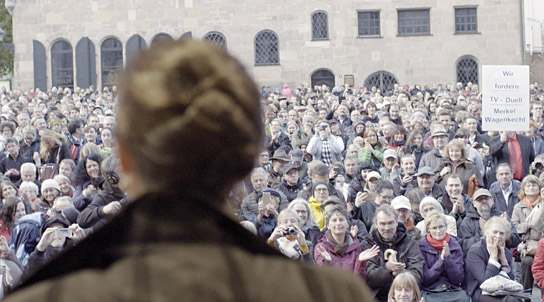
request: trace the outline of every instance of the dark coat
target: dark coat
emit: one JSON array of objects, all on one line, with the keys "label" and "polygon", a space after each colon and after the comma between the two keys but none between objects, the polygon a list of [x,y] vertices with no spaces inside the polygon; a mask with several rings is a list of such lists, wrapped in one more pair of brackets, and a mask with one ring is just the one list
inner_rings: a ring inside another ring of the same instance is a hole
[{"label": "dark coat", "polygon": [[[484,238],[471,246],[466,256],[466,267],[465,265],[466,274],[465,279],[466,289],[469,295],[472,299],[472,301],[478,301],[481,294],[480,285],[486,280],[499,274],[501,269],[492,264],[489,264],[489,260],[490,256],[487,250],[487,244]],[[505,248],[506,257],[510,267],[512,268],[512,252],[507,248]],[[508,274],[511,279],[514,280],[513,272],[511,269]]]},{"label": "dark coat", "polygon": [[70,159],[72,158],[70,152],[68,145],[68,144],[63,142],[61,146],[60,147],[60,153],[59,150],[59,146],[55,146],[50,152],[49,158],[42,160],[42,164],[46,164],[50,163],[54,164],[58,164],[64,159]]},{"label": "dark coat", "polygon": [[369,249],[374,245],[380,246],[379,255],[367,261],[367,285],[376,292],[376,298],[382,301],[386,301],[394,276],[389,272],[385,266],[384,253],[388,248],[397,251],[397,260],[407,265],[405,270],[412,273],[419,285],[423,278],[423,269],[424,259],[419,249],[417,242],[410,236],[406,233],[406,229],[403,224],[399,224],[397,230],[394,241],[391,244],[382,240],[377,229],[373,230],[361,245],[363,250]]},{"label": "dark coat", "polygon": [[508,214],[508,219],[511,220],[513,212],[514,207],[520,200],[518,196],[519,192],[521,188],[521,182],[517,180],[513,179],[512,182],[512,191],[508,198],[508,205],[504,198],[500,184],[496,182],[490,185],[490,191],[494,200],[493,209],[501,214],[505,212]]},{"label": "dark coat", "polygon": [[456,237],[452,236],[449,243],[450,255],[443,260],[440,257],[441,253],[436,250],[427,240],[425,235],[419,242],[419,247],[425,261],[423,269],[423,280],[421,285],[423,290],[429,290],[434,288],[439,285],[444,284],[448,285],[454,288],[460,288],[464,278],[464,268],[463,253]]},{"label": "dark coat", "polygon": [[[0,161],[0,171],[3,175],[7,171],[11,169],[14,169],[20,172],[20,168],[23,163],[32,162],[31,158],[25,157],[19,152],[18,157],[14,159],[8,154],[3,158]],[[20,174],[18,175],[13,175],[9,177],[11,182],[15,183],[19,181],[20,179]]]},{"label": "dark coat", "polygon": [[[461,241],[463,252],[466,255],[470,247],[479,241],[483,236],[483,230],[481,230],[479,221],[480,217],[477,211],[472,204],[467,207],[467,214],[459,227],[458,232],[458,236]],[[506,241],[506,247],[511,248],[515,248],[520,242],[519,236],[514,226],[512,226],[511,236]],[[501,214],[492,211],[490,216],[498,216]]]},{"label": "dark coat", "polygon": [[103,191],[97,194],[89,205],[79,213],[77,220],[78,225],[83,228],[88,228],[93,227],[95,230],[103,225],[107,222],[106,216],[103,211],[103,208],[110,203],[114,201],[118,201],[125,197],[124,196],[123,192],[118,189],[111,186],[108,182],[104,182]]},{"label": "dark coat", "polygon": [[[520,145],[523,169],[523,175],[529,175],[530,164],[534,161],[535,158],[531,141],[528,137],[520,134],[516,134],[518,141]],[[502,143],[500,140],[500,136],[496,136],[491,139],[490,144],[490,154],[494,157],[495,163],[495,167],[501,163],[509,163],[508,142]]]},{"label": "dark coat", "polygon": [[[444,187],[446,186],[447,179],[449,175],[454,174],[458,175],[461,180],[463,187],[463,193],[471,196],[479,188],[484,188],[484,183],[483,178],[481,174],[475,165],[467,160],[456,165],[450,161],[446,161],[439,165],[435,172],[437,173],[436,180],[437,183]],[[440,176],[440,171],[445,167],[450,167],[451,173],[445,175],[444,177]],[[472,184],[472,178],[476,180],[477,184]]]},{"label": "dark coat", "polygon": [[285,133],[281,132],[277,139],[274,141],[272,141],[271,136],[267,135],[264,140],[264,144],[265,148],[269,150],[271,157],[274,153],[274,152],[282,146],[288,146],[290,150],[291,148],[291,142],[289,138]]},{"label": "dark coat", "polygon": [[297,184],[293,186],[288,185],[286,181],[283,178],[282,183],[272,189],[276,189],[275,190],[283,192],[287,198],[288,202],[290,202],[296,198],[299,191],[303,190],[303,184],[301,179],[299,177]]},{"label": "dark coat", "polygon": [[369,233],[373,223],[374,214],[376,210],[379,207],[374,201],[370,200],[363,203],[362,203],[361,207],[356,207],[355,205],[353,211],[353,215],[352,217],[359,220],[363,222],[367,230]]}]

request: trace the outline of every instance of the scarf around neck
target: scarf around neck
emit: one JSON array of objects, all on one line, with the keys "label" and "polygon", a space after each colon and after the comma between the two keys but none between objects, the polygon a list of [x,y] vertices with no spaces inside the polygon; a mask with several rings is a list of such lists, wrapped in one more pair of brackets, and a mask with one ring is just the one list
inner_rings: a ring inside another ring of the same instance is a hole
[{"label": "scarf around neck", "polygon": [[443,239],[439,240],[434,239],[430,234],[427,234],[426,237],[427,240],[433,248],[434,248],[440,253],[441,253],[443,248],[444,242],[445,240],[449,245],[451,238],[450,236],[447,232],[446,235]]},{"label": "scarf around neck", "polygon": [[524,205],[531,210],[539,203],[541,202],[541,196],[539,195],[537,199],[535,201],[531,202],[531,200],[526,196],[522,199]]},{"label": "scarf around neck", "polygon": [[336,241],[335,241],[334,237],[333,237],[330,229],[328,229],[326,233],[327,237],[328,240],[336,254],[340,256],[343,256],[348,247],[349,242],[348,238],[348,234],[346,232],[344,242],[341,244]]}]

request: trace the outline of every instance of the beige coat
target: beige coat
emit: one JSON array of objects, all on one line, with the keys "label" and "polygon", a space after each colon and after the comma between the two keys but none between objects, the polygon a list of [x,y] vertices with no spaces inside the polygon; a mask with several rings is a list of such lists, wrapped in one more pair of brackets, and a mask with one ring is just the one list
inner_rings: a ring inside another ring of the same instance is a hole
[{"label": "beige coat", "polygon": [[525,239],[527,246],[530,256],[535,254],[538,241],[543,237],[544,225],[544,207],[542,202],[541,202],[531,210],[525,206],[521,200],[520,202],[515,205],[512,216],[512,221],[519,235]]}]

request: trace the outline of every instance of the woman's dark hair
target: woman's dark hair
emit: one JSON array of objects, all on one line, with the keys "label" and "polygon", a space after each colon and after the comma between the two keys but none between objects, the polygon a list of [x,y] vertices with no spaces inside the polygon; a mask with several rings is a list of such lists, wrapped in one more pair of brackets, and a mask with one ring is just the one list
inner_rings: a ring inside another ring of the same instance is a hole
[{"label": "woman's dark hair", "polygon": [[[411,149],[418,149],[416,148],[412,148],[413,142],[416,135],[421,135],[423,141],[426,138],[421,130],[413,130],[408,137],[406,143],[407,148],[408,146],[409,152],[413,152],[414,150]],[[422,146],[423,148],[423,143]]]},{"label": "woman's dark hair", "polygon": [[79,161],[76,169],[75,180],[75,185],[82,185],[86,182],[91,180],[91,179],[88,174],[86,168],[86,164],[88,160],[91,160],[98,163],[99,167],[101,163],[102,159],[101,155],[97,154],[90,154]]},{"label": "woman's dark hair", "polygon": [[[14,218],[17,208],[17,206],[19,202],[23,203],[23,202],[20,198],[16,197],[10,197],[6,199],[6,200],[3,204],[2,208],[0,211],[0,219],[1,219],[3,223],[2,225],[2,229],[5,230],[11,231],[14,225]],[[26,212],[26,208],[25,206],[25,210]]]}]

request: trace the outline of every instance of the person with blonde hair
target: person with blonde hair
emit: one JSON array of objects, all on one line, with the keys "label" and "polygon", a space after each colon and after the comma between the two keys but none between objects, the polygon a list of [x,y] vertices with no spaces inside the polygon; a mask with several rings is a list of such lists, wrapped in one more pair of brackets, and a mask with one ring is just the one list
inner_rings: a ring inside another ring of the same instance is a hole
[{"label": "person with blonde hair", "polygon": [[484,185],[483,178],[480,172],[477,168],[476,165],[467,159],[468,153],[466,146],[460,139],[454,139],[445,146],[443,151],[445,159],[435,170],[437,174],[437,182],[444,187],[446,187],[448,176],[454,174],[458,176],[461,180],[463,188],[463,193],[471,197],[478,188],[482,188]]},{"label": "person with blonde hair", "polygon": [[[387,302],[419,302],[421,295],[417,281],[413,275],[409,272],[404,272],[397,275],[394,280],[389,291]],[[422,299],[421,302],[425,302]]]},{"label": "person with blonde hair", "polygon": [[[176,301],[183,297],[204,301],[251,300],[258,296],[260,301],[352,301],[354,296],[362,300],[372,299],[361,279],[348,273],[303,265],[288,260],[223,213],[226,197],[233,186],[249,174],[262,147],[264,129],[260,115],[259,90],[239,62],[225,51],[209,43],[188,39],[156,43],[133,57],[125,73],[121,74],[118,91],[119,103],[117,128],[120,164],[130,202],[125,210],[91,236],[45,266],[26,281],[21,288],[3,301],[36,301],[37,297],[48,297],[56,301],[92,300],[161,301]],[[262,295],[273,286],[273,294]],[[316,296],[316,287],[322,294]]]},{"label": "person with blonde hair", "polygon": [[65,141],[65,138],[62,134],[46,129],[41,132],[41,140],[39,149],[39,153],[35,152],[33,156],[34,161],[37,167],[46,164],[59,164],[62,160],[67,158],[71,158],[70,151],[68,145]]}]

